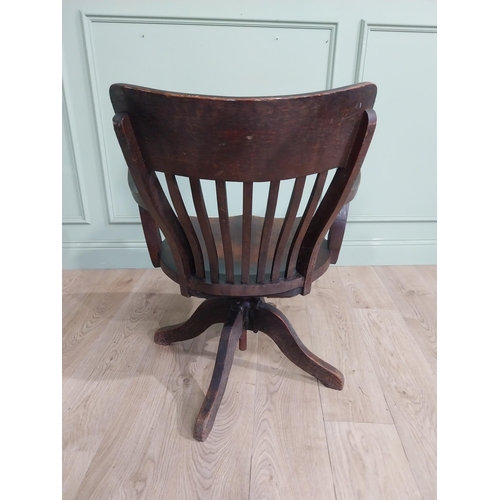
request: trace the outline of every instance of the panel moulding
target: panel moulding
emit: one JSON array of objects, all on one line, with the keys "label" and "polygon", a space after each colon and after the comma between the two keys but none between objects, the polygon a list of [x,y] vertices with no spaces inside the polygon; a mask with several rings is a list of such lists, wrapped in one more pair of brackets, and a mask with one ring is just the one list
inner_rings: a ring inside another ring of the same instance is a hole
[{"label": "panel moulding", "polygon": [[72,115],[69,105],[68,107],[67,91],[65,84],[64,72],[63,74],[62,88],[63,108],[63,112],[65,115],[69,137],[70,152],[75,171],[76,177],[77,190],[79,197],[79,202],[81,209],[81,215],[78,217],[62,217],[62,224],[91,224],[88,217],[87,200],[82,180],[83,178],[81,171],[77,145],[75,145],[74,136],[72,129]]},{"label": "panel moulding", "polygon": [[348,215],[348,223],[351,222],[406,222],[437,222],[437,216],[415,216],[411,215],[405,216],[395,216],[373,215],[353,215]]},{"label": "panel moulding", "polygon": [[356,58],[354,82],[357,83],[363,81],[366,52],[370,32],[382,32],[405,33],[429,33],[433,34],[437,33],[437,26],[398,25],[384,24],[374,24],[368,23],[364,20],[361,20],[360,33],[357,56]]},{"label": "panel moulding", "polygon": [[146,242],[143,240],[100,240],[96,241],[90,240],[88,241],[79,241],[63,242],[62,246],[64,250],[65,249],[128,249],[147,248]]},{"label": "panel moulding", "polygon": [[107,210],[110,224],[117,224],[140,223],[140,217],[117,213],[113,199],[112,183],[111,174],[107,160],[106,147],[104,136],[104,122],[100,105],[101,99],[99,95],[97,81],[97,74],[93,52],[92,33],[92,23],[120,23],[182,25],[215,26],[226,27],[257,27],[290,29],[318,29],[330,31],[330,44],[327,65],[327,78],[325,84],[325,89],[332,89],[336,44],[337,23],[292,22],[292,21],[281,22],[221,19],[200,19],[153,17],[130,17],[95,15],[81,12],[85,42],[87,63],[87,71],[90,82],[94,112],[94,119],[96,127],[101,160],[101,167],[105,188]]},{"label": "panel moulding", "polygon": [[[428,33],[433,34],[437,33],[437,26],[405,25],[377,24],[368,23],[364,20],[361,20],[360,33],[357,56],[356,57],[354,83],[361,83],[364,79],[364,70],[366,54],[370,32],[410,33]],[[437,216],[422,216],[418,215],[396,216],[374,215],[351,215],[348,220],[350,222],[437,222]]]}]

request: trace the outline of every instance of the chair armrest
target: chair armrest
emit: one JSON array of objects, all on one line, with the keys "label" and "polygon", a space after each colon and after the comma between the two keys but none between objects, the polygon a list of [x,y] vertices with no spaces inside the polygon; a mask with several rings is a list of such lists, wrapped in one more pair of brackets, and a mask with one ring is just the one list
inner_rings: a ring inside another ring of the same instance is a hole
[{"label": "chair armrest", "polygon": [[328,245],[331,252],[331,258],[330,258],[332,265],[337,263],[344,236],[350,203],[356,196],[361,180],[361,172],[360,172],[353,185],[345,204],[342,208],[330,229],[328,237]]}]

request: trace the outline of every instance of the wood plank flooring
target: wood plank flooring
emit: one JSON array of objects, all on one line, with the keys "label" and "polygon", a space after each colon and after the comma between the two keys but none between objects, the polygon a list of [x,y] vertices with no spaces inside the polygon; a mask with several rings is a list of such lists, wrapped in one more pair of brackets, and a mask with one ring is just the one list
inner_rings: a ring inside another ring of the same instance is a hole
[{"label": "wood plank flooring", "polygon": [[436,498],[436,266],[385,266],[381,267],[333,267],[313,284],[311,294],[287,299],[267,299],[285,313],[306,346],[343,372],[347,380],[343,392],[329,390],[291,363],[266,335],[248,333],[248,350],[237,351],[227,387],[212,433],[204,444],[193,440],[192,428],[211,378],[221,325],[214,325],[198,338],[163,348],[153,343],[152,335],[158,327],[186,320],[202,300],[179,296],[178,287],[158,269],[90,271],[63,271],[63,500],[98,500],[131,499],[157,500],[281,500],[432,500]]}]

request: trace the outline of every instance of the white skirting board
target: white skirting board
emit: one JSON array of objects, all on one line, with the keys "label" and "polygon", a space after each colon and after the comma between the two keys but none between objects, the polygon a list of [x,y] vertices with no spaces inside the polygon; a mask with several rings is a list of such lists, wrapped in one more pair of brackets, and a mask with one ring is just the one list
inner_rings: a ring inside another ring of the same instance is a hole
[{"label": "white skirting board", "polygon": [[[435,239],[416,239],[414,240],[344,240],[337,266],[396,265],[436,265],[437,243]],[[144,241],[100,241],[98,242],[79,242],[63,243],[62,258],[63,269],[107,269],[130,268],[148,268],[152,266],[147,248]]]}]

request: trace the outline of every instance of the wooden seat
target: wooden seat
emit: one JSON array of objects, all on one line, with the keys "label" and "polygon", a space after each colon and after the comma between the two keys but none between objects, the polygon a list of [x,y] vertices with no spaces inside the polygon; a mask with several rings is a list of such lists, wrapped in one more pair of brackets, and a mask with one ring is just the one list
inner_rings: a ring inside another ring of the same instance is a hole
[{"label": "wooden seat", "polygon": [[[164,345],[197,337],[215,322],[223,325],[213,376],[194,429],[196,440],[205,440],[213,425],[227,382],[236,347],[245,350],[247,330],[261,331],[270,336],[289,359],[328,387],[341,390],[345,379],[338,370],[316,356],[305,347],[284,315],[265,301],[264,297],[287,297],[309,293],[313,281],[337,261],[343,238],[349,205],[359,185],[360,169],[375,129],[376,117],[373,108],[377,88],[369,82],[338,89],[302,95],[255,98],[229,98],[172,93],[124,84],[113,84],[110,89],[116,134],[129,169],[129,183],[138,205],[148,249],[154,266],[159,267],[179,285],[181,294],[206,299],[185,323],[161,328],[155,334],[155,342]],[[276,210],[281,182],[293,178],[293,188],[284,216],[277,217]],[[202,179],[214,181],[218,217],[208,217]],[[269,183],[264,216],[255,215],[254,183]],[[241,183],[241,214],[229,214],[230,183]],[[179,188],[179,177],[187,177],[196,214],[187,213],[185,192]],[[162,188],[157,173],[165,174],[167,193]],[[305,190],[307,175],[314,179],[310,193]],[[329,182],[328,172],[334,169],[335,173]],[[304,212],[298,210],[304,196]]]},{"label": "wooden seat", "polygon": [[[227,274],[225,266],[222,236],[218,219],[213,218],[209,220],[216,247],[219,272],[219,280],[224,283],[227,279]],[[167,275],[178,283],[177,271],[173,254],[168,241],[163,240],[160,254],[161,266]],[[242,254],[240,246],[233,246],[233,278],[234,284],[242,284]],[[324,266],[330,266],[330,253],[326,239],[320,248],[315,271],[320,276],[325,270]],[[257,275],[258,245],[252,245],[250,251],[250,261],[248,283],[254,285],[257,281]],[[242,216],[229,217],[230,236],[240,242],[242,238]],[[270,246],[275,246],[284,220],[277,218],[274,222],[270,238]],[[264,222],[264,217],[253,216],[251,223],[251,234],[261,234]],[[268,259],[264,273],[264,281],[269,281],[271,272],[271,261]],[[197,219],[193,217],[192,222],[196,233],[201,235],[201,230]],[[211,282],[209,265],[204,267],[207,284]],[[284,277],[286,261],[282,260],[279,270],[280,276]],[[297,227],[300,219],[297,218],[292,227],[292,231]],[[207,252],[203,252],[204,263],[208,262]],[[239,297],[238,288],[232,287],[237,291],[233,292]],[[261,295],[258,287],[256,294]]]}]

